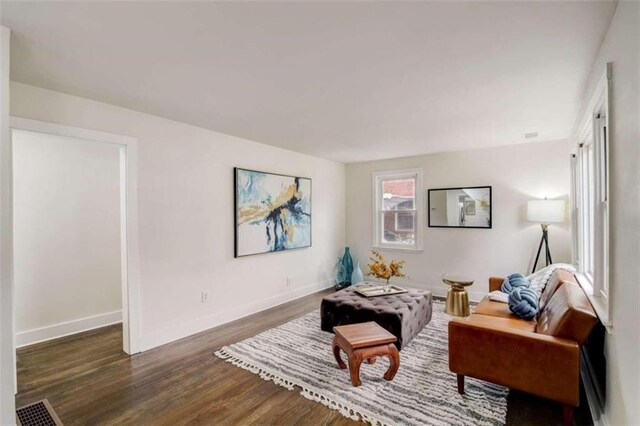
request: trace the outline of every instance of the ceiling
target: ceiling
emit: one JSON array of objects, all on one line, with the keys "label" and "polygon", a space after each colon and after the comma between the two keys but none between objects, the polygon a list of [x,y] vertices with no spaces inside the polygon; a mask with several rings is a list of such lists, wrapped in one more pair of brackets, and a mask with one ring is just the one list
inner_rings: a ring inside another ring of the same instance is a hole
[{"label": "ceiling", "polygon": [[2,1],[2,24],[13,30],[11,66],[12,80],[101,101],[288,149],[347,163],[436,152],[523,143],[525,133],[538,132],[537,141],[568,138],[591,67],[615,10],[616,2],[566,1],[500,2],[268,2],[96,2]]}]

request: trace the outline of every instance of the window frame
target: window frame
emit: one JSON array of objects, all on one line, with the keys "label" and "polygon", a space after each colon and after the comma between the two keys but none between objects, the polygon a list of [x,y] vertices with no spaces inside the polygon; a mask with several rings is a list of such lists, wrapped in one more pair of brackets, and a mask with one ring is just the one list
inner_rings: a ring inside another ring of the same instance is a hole
[{"label": "window frame", "polygon": [[571,169],[573,258],[578,270],[576,275],[580,284],[585,290],[598,316],[608,332],[612,332],[612,301],[610,297],[609,240],[609,209],[610,155],[611,137],[609,124],[611,108],[612,64],[607,62],[606,69],[586,110],[583,121],[575,138],[571,156]]},{"label": "window frame", "polygon": [[[423,252],[423,219],[422,217],[425,213],[423,203],[423,193],[424,191],[422,178],[423,172],[423,168],[411,168],[405,169],[378,171],[372,173],[372,247],[379,250],[414,252]],[[383,210],[382,205],[383,197],[382,182],[389,180],[396,180],[399,179],[415,179],[414,204],[413,209],[393,210]],[[384,213],[395,212],[396,213],[394,221],[397,226],[397,213],[404,213],[413,212],[414,216],[414,245],[403,244],[384,242],[382,233],[384,228],[383,222],[384,218]]]}]

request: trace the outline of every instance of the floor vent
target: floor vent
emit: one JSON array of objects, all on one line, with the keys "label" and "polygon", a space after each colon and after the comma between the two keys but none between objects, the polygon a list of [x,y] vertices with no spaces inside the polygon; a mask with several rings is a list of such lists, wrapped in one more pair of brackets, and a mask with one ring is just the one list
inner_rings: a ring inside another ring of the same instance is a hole
[{"label": "floor vent", "polygon": [[16,410],[18,426],[61,426],[63,425],[55,413],[47,399],[25,406]]}]

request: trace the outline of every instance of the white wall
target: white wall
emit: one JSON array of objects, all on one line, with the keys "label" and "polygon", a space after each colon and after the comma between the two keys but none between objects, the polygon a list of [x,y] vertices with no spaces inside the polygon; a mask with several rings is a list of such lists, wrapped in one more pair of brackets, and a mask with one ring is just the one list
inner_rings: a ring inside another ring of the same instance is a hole
[{"label": "white wall", "polygon": [[[330,276],[333,265],[344,245],[345,227],[345,165],[277,148],[106,104],[18,83],[11,82],[11,115],[131,136],[138,138],[138,179],[142,350],[203,330],[331,285]],[[233,170],[235,166],[312,178],[313,248],[233,259]],[[203,290],[210,292],[209,303],[200,303]]]},{"label": "white wall", "polygon": [[[14,260],[15,310],[17,346],[24,345],[116,321],[120,315],[121,306],[120,213],[120,170],[119,147],[115,145],[33,132],[13,131]],[[104,319],[96,323],[97,315]]]},{"label": "white wall", "polygon": [[[443,153],[389,160],[351,164],[347,165],[347,241],[356,257],[365,263],[372,243],[371,238],[371,172],[419,167],[423,168],[423,189],[425,195],[424,218],[422,223],[426,223],[426,189],[437,188],[489,185],[493,187],[492,229],[453,229],[424,227],[424,251],[420,253],[389,252],[387,256],[407,260],[406,270],[413,284],[431,289],[437,294],[445,294],[446,288],[441,282],[441,276],[445,273],[465,274],[473,278],[476,282],[469,290],[472,298],[478,299],[488,291],[487,277],[494,275],[500,276],[515,272],[530,273],[541,234],[540,226],[526,221],[526,204],[529,199],[544,198],[568,198],[570,179],[568,141],[557,141],[525,144],[468,151]],[[550,226],[550,242],[553,260],[557,262],[570,261],[569,220],[562,226]]]},{"label": "white wall", "polygon": [[640,424],[640,333],[638,329],[640,306],[640,176],[638,165],[640,161],[639,105],[640,55],[640,2],[622,0],[619,4],[592,71],[592,77],[584,98],[583,109],[587,106],[605,69],[606,62],[613,62],[613,79],[612,110],[610,114],[610,294],[612,298],[613,334],[606,337],[607,380],[606,386],[607,394],[603,420],[606,425]]}]

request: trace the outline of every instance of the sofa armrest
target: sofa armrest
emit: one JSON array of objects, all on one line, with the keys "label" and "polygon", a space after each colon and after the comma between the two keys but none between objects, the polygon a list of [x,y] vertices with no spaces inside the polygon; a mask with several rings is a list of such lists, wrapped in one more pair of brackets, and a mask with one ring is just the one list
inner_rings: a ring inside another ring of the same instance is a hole
[{"label": "sofa armrest", "polygon": [[503,327],[496,327],[481,325],[462,319],[453,319],[449,324],[449,367],[452,372],[465,376],[469,376],[533,394],[569,405],[577,406],[579,401],[579,370],[580,358],[579,345],[575,342],[566,339]]},{"label": "sofa armrest", "polygon": [[501,286],[504,280],[504,278],[500,277],[490,277],[489,280],[489,292],[495,291],[501,289]]}]

